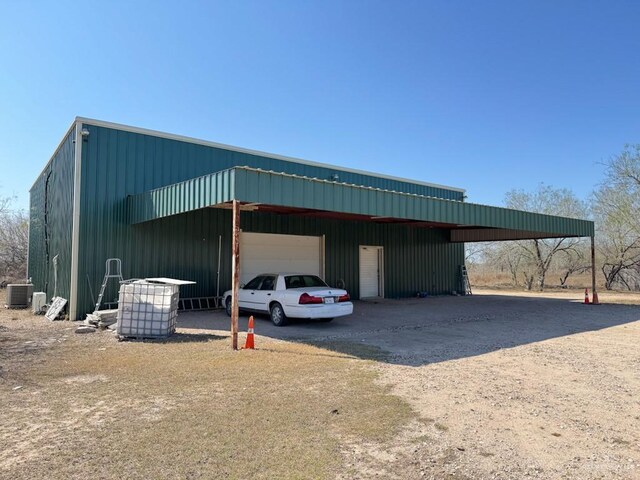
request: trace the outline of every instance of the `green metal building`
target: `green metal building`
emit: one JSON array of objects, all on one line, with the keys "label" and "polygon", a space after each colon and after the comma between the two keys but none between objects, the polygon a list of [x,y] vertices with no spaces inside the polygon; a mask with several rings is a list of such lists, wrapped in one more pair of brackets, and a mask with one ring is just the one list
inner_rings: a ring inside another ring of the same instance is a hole
[{"label": "green metal building", "polygon": [[[182,297],[211,297],[231,287],[231,201],[241,203],[241,273],[244,277],[267,268],[288,271],[301,268],[324,276],[329,284],[343,283],[355,299],[366,296],[411,297],[419,291],[441,294],[459,290],[459,268],[464,262],[464,242],[562,237],[593,237],[593,222],[467,203],[464,190],[264,153],[181,136],[77,117],[31,189],[28,273],[36,291],[45,291],[50,299],[54,293],[69,300],[69,317],[77,320],[92,310],[103,278],[106,258],[122,258],[124,278],[173,277],[197,282],[182,289]],[[115,297],[115,287],[106,297]]]}]

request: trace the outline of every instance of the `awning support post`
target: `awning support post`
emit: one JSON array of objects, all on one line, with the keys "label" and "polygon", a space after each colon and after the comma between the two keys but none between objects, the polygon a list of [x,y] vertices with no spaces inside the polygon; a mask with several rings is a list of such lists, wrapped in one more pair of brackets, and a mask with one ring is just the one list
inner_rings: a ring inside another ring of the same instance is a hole
[{"label": "awning support post", "polygon": [[231,324],[232,347],[233,351],[238,349],[238,325],[239,307],[238,303],[239,283],[240,255],[239,234],[240,236],[240,210],[238,200],[232,200],[232,214],[233,218],[232,223],[232,301]]},{"label": "awning support post", "polygon": [[592,274],[592,294],[597,300],[596,283],[596,272],[595,249],[595,241],[594,236],[591,236],[591,252]]}]

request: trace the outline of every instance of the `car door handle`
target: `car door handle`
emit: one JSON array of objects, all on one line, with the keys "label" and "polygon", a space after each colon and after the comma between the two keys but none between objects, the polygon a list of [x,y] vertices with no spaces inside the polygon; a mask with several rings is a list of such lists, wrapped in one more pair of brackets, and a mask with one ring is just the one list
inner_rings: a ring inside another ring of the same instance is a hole
[{"label": "car door handle", "polygon": [[271,293],[268,293],[267,296],[271,296]]},{"label": "car door handle", "polygon": [[255,292],[251,292],[251,295],[254,295]]}]

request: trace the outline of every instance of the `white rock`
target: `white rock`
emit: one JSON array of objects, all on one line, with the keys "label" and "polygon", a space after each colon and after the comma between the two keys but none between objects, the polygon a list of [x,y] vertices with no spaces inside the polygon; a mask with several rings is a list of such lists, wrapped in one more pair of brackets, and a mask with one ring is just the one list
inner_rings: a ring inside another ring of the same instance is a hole
[{"label": "white rock", "polygon": [[75,333],[79,334],[92,333],[93,333],[97,330],[93,327],[87,326],[81,326],[77,328],[76,327]]}]

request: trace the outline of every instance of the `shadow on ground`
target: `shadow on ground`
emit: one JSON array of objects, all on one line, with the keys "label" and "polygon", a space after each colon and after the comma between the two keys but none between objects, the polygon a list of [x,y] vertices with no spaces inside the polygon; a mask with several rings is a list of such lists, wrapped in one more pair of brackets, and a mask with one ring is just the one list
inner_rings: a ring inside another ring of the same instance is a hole
[{"label": "shadow on ground", "polygon": [[226,340],[229,338],[224,335],[219,335],[211,333],[191,333],[177,332],[167,338],[142,338],[138,339],[134,338],[127,338],[121,339],[124,341],[154,343],[181,343],[206,342],[220,340]]},{"label": "shadow on ground", "polygon": [[[521,297],[501,295],[475,295],[462,297],[433,297],[422,299],[384,300],[378,303],[355,302],[353,315],[336,319],[330,323],[295,320],[285,327],[274,327],[266,316],[256,316],[255,334],[273,339],[300,342],[354,357],[404,365],[420,365],[468,357],[563,336],[577,334],[622,325],[640,320],[640,307],[631,305],[584,305],[580,302],[557,298]],[[204,331],[228,331],[230,320],[223,311],[182,313],[179,317],[178,328],[186,334],[191,330]],[[246,331],[248,316],[242,315],[240,321],[240,332]]]}]

